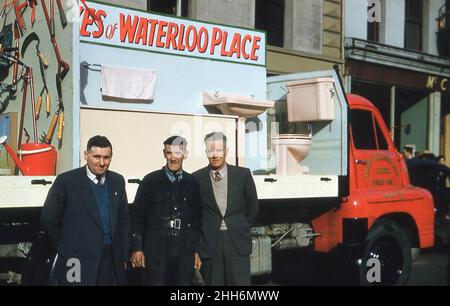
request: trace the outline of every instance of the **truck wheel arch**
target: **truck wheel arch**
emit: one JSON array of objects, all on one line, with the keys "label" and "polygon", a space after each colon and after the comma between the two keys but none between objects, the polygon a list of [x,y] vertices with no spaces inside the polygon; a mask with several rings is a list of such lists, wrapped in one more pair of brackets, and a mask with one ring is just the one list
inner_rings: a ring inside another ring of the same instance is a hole
[{"label": "truck wheel arch", "polygon": [[420,248],[420,242],[419,233],[416,221],[414,219],[411,215],[403,213],[397,213],[393,214],[384,215],[382,219],[389,219],[393,221],[402,227],[406,231],[407,236],[411,243],[411,257],[413,262],[419,257],[421,249]]}]

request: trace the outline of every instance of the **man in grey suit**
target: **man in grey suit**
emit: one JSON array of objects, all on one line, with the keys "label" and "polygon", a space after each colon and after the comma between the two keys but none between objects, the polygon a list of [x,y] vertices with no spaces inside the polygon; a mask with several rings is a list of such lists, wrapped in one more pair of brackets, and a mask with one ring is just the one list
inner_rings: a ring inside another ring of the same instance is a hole
[{"label": "man in grey suit", "polygon": [[226,136],[219,131],[206,135],[205,139],[206,151],[209,161],[209,165],[193,173],[200,185],[202,212],[202,234],[199,249],[199,253],[202,260],[202,272],[206,285],[220,286],[227,285],[247,286],[251,284],[250,273],[250,256],[252,248],[251,227],[255,221],[259,210],[255,185],[249,169],[225,164],[228,150],[226,146]]}]

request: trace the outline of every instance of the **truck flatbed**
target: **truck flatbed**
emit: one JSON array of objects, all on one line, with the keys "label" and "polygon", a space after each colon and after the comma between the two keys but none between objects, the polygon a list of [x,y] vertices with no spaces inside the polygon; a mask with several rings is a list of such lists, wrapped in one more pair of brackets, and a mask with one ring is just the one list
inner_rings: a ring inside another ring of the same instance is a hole
[{"label": "truck flatbed", "polygon": [[[285,176],[275,175],[255,175],[253,176],[257,190],[259,200],[282,199],[324,198],[338,196],[338,176],[314,175],[308,175]],[[2,187],[2,194],[0,202],[0,208],[15,208],[42,207],[48,192],[56,177],[54,176],[0,176],[0,183]],[[127,179],[127,194],[129,202],[133,202],[138,186],[136,183],[129,183]]]}]

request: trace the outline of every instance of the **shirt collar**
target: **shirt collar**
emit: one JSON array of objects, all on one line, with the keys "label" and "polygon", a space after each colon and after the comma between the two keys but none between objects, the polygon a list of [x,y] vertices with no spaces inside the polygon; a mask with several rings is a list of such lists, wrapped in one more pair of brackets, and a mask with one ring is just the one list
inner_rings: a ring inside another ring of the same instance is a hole
[{"label": "shirt collar", "polygon": [[220,174],[222,179],[223,178],[227,175],[227,164],[225,163],[224,168],[223,166],[220,170],[212,170],[214,169],[210,168],[210,174],[213,179],[214,179],[214,173],[218,171]]},{"label": "shirt collar", "polygon": [[170,171],[167,167],[168,166],[164,166],[163,168],[165,173],[167,177],[172,183],[176,180],[181,181],[183,177],[182,175],[183,171],[181,167],[175,174]]},{"label": "shirt collar", "polygon": [[[98,180],[96,175],[90,171],[89,167],[86,164],[86,170],[88,178],[96,184],[98,183]],[[105,174],[101,175],[100,184],[104,184],[105,182]]]}]

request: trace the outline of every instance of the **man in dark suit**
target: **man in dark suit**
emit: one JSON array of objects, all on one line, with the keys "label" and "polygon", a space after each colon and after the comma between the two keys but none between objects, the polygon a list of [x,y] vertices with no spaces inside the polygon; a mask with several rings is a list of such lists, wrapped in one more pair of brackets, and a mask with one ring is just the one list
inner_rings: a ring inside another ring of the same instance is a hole
[{"label": "man in dark suit", "polygon": [[251,284],[250,273],[250,256],[252,248],[251,227],[255,221],[259,210],[255,185],[249,169],[225,164],[228,150],[226,146],[226,136],[222,133],[217,132],[206,135],[205,139],[206,151],[210,165],[193,173],[200,185],[202,204],[202,233],[199,250],[202,263],[202,273],[206,284],[215,286],[228,285],[239,285],[243,286]]},{"label": "man in dark suit", "polygon": [[167,163],[164,167],[145,176],[138,189],[133,207],[132,218],[132,249],[131,262],[133,267],[141,267],[145,269],[143,275],[142,285],[153,285],[157,286],[168,285],[186,286],[191,285],[194,273],[194,268],[200,268],[200,261],[196,253],[200,234],[200,206],[199,187],[197,182],[192,175],[184,171],[182,167],[183,162],[187,155],[187,140],[177,135],[165,139],[163,153]]},{"label": "man in dark suit", "polygon": [[130,220],[124,178],[117,173],[108,170],[112,156],[112,145],[106,137],[97,135],[89,139],[84,155],[87,165],[58,175],[46,198],[41,216],[41,224],[51,243],[57,248],[57,255],[54,267],[52,281],[62,285],[126,285],[126,263],[129,257],[129,232]]}]

